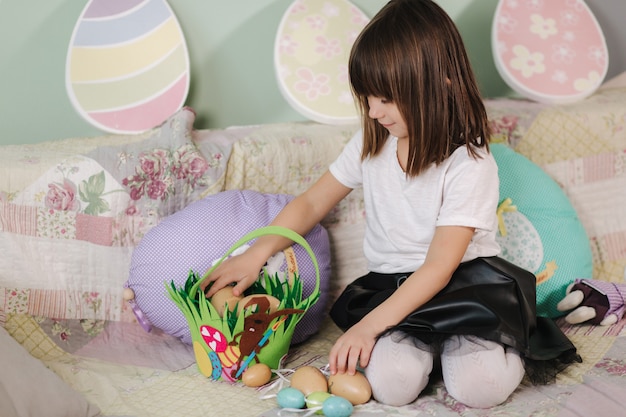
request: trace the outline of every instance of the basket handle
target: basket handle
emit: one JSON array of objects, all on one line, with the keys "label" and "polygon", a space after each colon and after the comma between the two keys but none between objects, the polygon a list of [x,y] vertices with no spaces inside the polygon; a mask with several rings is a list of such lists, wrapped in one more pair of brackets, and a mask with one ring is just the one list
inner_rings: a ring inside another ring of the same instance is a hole
[{"label": "basket handle", "polygon": [[318,293],[320,285],[320,275],[319,266],[315,255],[312,249],[306,240],[302,236],[290,229],[280,226],[266,226],[254,230],[248,233],[238,240],[202,277],[199,281],[194,284],[190,290],[189,295],[191,299],[194,299],[201,283],[233,252],[238,248],[249,241],[262,236],[269,235],[279,235],[289,239],[300,245],[306,250],[312,261],[316,272],[316,282],[315,287],[310,296]]}]

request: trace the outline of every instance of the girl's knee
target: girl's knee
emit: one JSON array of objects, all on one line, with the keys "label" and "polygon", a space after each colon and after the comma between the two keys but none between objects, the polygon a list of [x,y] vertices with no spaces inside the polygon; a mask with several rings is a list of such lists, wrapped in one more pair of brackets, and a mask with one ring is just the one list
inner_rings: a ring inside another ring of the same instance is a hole
[{"label": "girl's knee", "polygon": [[402,336],[392,334],[379,339],[374,348],[368,365],[365,369],[365,374],[372,388],[372,395],[375,400],[381,403],[394,406],[400,406],[413,402],[418,396],[428,383],[428,379],[433,367],[433,355],[428,351],[419,348],[412,338],[397,338]]},{"label": "girl's knee", "polygon": [[476,408],[489,408],[502,403],[512,394],[519,385],[524,375],[523,361],[517,351],[497,343],[473,337],[456,336],[445,342],[441,360],[444,382],[447,390],[452,397],[468,406]]}]

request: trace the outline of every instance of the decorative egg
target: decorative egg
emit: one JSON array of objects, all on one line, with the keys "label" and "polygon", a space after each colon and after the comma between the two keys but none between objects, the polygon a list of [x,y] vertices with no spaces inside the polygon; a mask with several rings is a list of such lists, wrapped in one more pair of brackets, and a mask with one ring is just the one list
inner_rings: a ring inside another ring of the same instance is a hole
[{"label": "decorative egg", "polygon": [[236,345],[228,345],[228,343],[222,352],[217,352],[223,365],[227,367],[233,367],[238,361],[241,355],[240,348]]},{"label": "decorative egg", "polygon": [[348,57],[355,39],[370,19],[349,0],[297,0],[285,11],[277,32],[274,48],[274,66],[280,90],[287,102],[297,111],[309,119],[322,123],[333,124],[357,123],[358,113],[351,91],[348,79]]},{"label": "decorative egg", "polygon": [[282,408],[286,408],[299,409],[304,408],[306,403],[304,394],[300,391],[292,387],[287,387],[280,390],[277,395],[277,401],[278,405]]},{"label": "decorative egg", "polygon": [[227,307],[231,313],[243,298],[242,296],[237,296],[233,294],[233,286],[227,286],[217,291],[210,299],[210,302],[217,311],[221,318],[223,315]]},{"label": "decorative egg", "polygon": [[226,338],[222,332],[210,326],[205,325],[201,325],[199,329],[202,337],[207,346],[217,353],[224,352],[228,346],[228,342]]},{"label": "decorative egg", "polygon": [[134,300],[135,296],[134,291],[130,288],[126,287],[123,291],[123,299],[127,301]]},{"label": "decorative egg", "polygon": [[209,351],[208,354],[207,354],[210,360],[213,367],[211,375],[211,379],[216,380],[218,380],[222,374],[222,369],[223,371],[222,365],[217,353],[213,351]]},{"label": "decorative egg", "polygon": [[339,373],[332,375],[328,379],[328,384],[330,393],[345,398],[353,405],[364,404],[370,400],[372,393],[371,386],[365,376],[361,372],[356,372],[353,376],[346,373],[341,374]]},{"label": "decorative egg", "polygon": [[313,366],[306,365],[299,368],[291,375],[291,387],[298,389],[306,396],[307,396],[314,392],[324,392],[328,391],[328,385],[326,377],[321,371],[321,370]]},{"label": "decorative egg", "polygon": [[258,303],[248,304],[255,298],[263,297],[267,299],[270,313],[275,312],[278,308],[281,302],[277,298],[267,294],[254,294],[243,297],[239,302],[237,309],[237,314],[240,315],[245,308],[247,312],[251,310],[256,311]]},{"label": "decorative egg", "polygon": [[193,348],[197,366],[200,371],[204,376],[209,377],[213,379],[218,379],[221,374],[221,364],[215,353],[216,352],[212,352],[215,356],[209,355],[198,341],[193,341]]},{"label": "decorative egg", "polygon": [[132,0],[112,2],[108,0],[89,0],[78,19],[74,28],[68,49],[65,75],[67,93],[74,108],[86,121],[102,130],[115,133],[139,133],[158,126],[183,106],[189,90],[189,55],[182,30],[172,10],[166,0]]},{"label": "decorative egg", "polygon": [[542,264],[544,257],[544,250],[542,241],[538,232],[532,223],[525,215],[518,211],[502,212],[502,223],[506,231],[504,236],[500,231],[496,236],[496,241],[500,244],[502,257],[518,266],[534,273],[538,271]]},{"label": "decorative egg", "polygon": [[544,103],[566,103],[582,99],[592,94],[601,84],[608,70],[608,50],[602,30],[592,12],[583,0],[554,0],[538,2],[524,2],[499,0],[493,19],[492,34],[492,46],[496,67],[505,82],[515,91],[525,97]]},{"label": "decorative egg", "polygon": [[[306,396],[305,400],[307,408],[311,409],[312,408],[322,407],[323,403],[332,395],[325,391],[318,391],[310,394]],[[321,408],[316,414],[322,414]]]},{"label": "decorative egg", "polygon": [[269,382],[272,376],[272,372],[269,366],[263,363],[257,363],[250,366],[245,369],[242,375],[242,380],[243,384],[249,387],[259,387]]},{"label": "decorative egg", "polygon": [[346,399],[339,396],[332,395],[323,402],[322,407],[323,414],[327,417],[349,417],[352,413],[354,408],[350,401]]}]

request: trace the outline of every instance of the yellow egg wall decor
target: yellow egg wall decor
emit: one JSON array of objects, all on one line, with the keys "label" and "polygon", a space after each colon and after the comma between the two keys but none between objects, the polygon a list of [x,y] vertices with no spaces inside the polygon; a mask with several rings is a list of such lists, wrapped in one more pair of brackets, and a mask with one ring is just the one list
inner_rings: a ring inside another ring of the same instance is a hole
[{"label": "yellow egg wall decor", "polygon": [[343,124],[356,123],[358,119],[358,112],[350,89],[348,77],[348,61],[350,50],[357,36],[369,20],[361,10],[347,0],[296,0],[288,8],[284,14],[276,36],[274,48],[274,66],[280,90],[287,102],[297,111],[309,119],[326,124]]},{"label": "yellow egg wall decor", "polygon": [[166,0],[89,0],[77,21],[71,37],[66,60],[66,90],[75,110],[89,123],[104,131],[115,133],[139,133],[158,126],[182,107],[187,97],[190,79],[188,50],[180,25]]}]

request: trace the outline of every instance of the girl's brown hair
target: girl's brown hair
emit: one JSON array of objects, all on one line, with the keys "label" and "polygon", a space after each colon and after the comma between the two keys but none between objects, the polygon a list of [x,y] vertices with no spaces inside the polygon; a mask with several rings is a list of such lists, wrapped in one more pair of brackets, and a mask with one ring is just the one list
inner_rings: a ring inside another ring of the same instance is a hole
[{"label": "girl's brown hair", "polygon": [[477,157],[474,147],[488,147],[490,132],[486,111],[461,37],[453,21],[437,4],[429,0],[391,0],[368,24],[361,33],[352,48],[349,61],[349,73],[351,86],[362,115],[364,144],[362,158],[378,155],[390,133],[376,121],[368,117],[369,109],[367,96],[390,99],[398,108],[407,125],[409,136],[409,152],[406,172],[408,176],[416,176],[433,163],[439,164],[461,146],[466,145],[471,155]]}]

